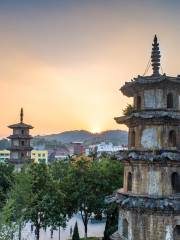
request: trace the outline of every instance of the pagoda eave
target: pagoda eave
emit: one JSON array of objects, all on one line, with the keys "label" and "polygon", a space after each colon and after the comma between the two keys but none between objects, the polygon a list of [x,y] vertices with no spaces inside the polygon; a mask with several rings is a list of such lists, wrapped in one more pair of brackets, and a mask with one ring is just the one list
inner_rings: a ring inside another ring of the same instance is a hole
[{"label": "pagoda eave", "polygon": [[118,160],[119,160],[123,162],[129,162],[133,161],[135,163],[148,164],[157,163],[155,164],[171,165],[173,162],[173,166],[174,165],[180,166],[180,151],[176,149],[171,149],[157,150],[159,149],[152,151],[154,150],[143,150],[145,151],[139,150],[135,150],[131,149],[133,150],[119,151],[116,155]]},{"label": "pagoda eave", "polygon": [[148,212],[152,213],[153,212],[159,213],[162,214],[171,214],[179,215],[180,213],[180,194],[177,194],[173,196],[165,197],[161,197],[152,195],[144,195],[134,194],[126,192],[125,192],[121,191],[117,191],[113,196],[110,196],[106,198],[106,203],[111,203],[115,202],[123,209],[130,210],[141,213]]},{"label": "pagoda eave", "polygon": [[164,74],[165,75],[160,75],[160,74],[156,76],[155,75],[147,76],[139,76],[136,78],[135,78],[129,82],[125,82],[125,83],[120,89],[120,90],[125,96],[129,97],[133,97],[135,93],[137,93],[141,91],[142,89],[147,88],[145,89],[152,88],[150,89],[154,88],[161,87],[161,88],[169,86],[169,85],[175,87],[179,87],[180,81],[180,76],[174,77],[167,76]]},{"label": "pagoda eave", "polygon": [[25,129],[25,128],[29,129],[33,129],[33,126],[23,123],[16,123],[18,124],[9,125],[8,128],[13,129],[18,128]]},{"label": "pagoda eave", "polygon": [[30,135],[11,135],[6,138],[10,139],[30,139],[34,138]]},{"label": "pagoda eave", "polygon": [[119,124],[124,124],[128,126],[139,124],[143,124],[144,120],[146,123],[146,124],[155,125],[161,125],[166,123],[171,124],[176,126],[180,125],[180,112],[171,110],[172,111],[167,111],[158,109],[158,110],[153,111],[151,110],[146,110],[139,112],[134,112],[129,115],[126,116],[116,117],[113,119]]}]

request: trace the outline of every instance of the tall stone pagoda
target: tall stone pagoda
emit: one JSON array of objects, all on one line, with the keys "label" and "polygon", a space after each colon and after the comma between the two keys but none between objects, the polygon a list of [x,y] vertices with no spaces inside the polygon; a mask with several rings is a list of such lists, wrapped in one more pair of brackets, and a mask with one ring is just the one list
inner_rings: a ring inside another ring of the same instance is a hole
[{"label": "tall stone pagoda", "polygon": [[119,207],[119,214],[118,231],[112,235],[112,239],[135,240],[180,240],[180,76],[172,77],[165,74],[160,74],[160,56],[159,45],[156,35],[152,45],[151,62],[153,73],[149,76],[139,76],[135,78],[121,87],[121,92],[128,97],[133,97],[134,101],[134,109],[124,116],[115,118],[117,124],[124,124],[129,127],[128,144],[128,150],[119,152],[119,159],[124,163],[124,182],[123,189],[119,189],[116,193],[107,199],[110,202],[116,202]]},{"label": "tall stone pagoda", "polygon": [[23,110],[21,107],[20,118],[20,122],[9,126],[10,129],[13,129],[13,134],[8,137],[11,141],[11,146],[9,147],[10,153],[10,162],[15,165],[15,169],[16,171],[20,171],[23,164],[32,162],[31,161],[31,152],[32,148],[30,144],[32,137],[29,133],[29,130],[33,128],[32,126],[24,123],[23,121],[24,113],[23,115]]}]

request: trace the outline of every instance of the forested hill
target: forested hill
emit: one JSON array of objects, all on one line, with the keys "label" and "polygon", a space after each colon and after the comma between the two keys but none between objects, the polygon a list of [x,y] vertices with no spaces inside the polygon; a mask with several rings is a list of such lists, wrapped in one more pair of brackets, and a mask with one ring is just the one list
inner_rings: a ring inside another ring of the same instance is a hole
[{"label": "forested hill", "polygon": [[77,141],[81,141],[87,144],[92,144],[102,142],[111,142],[114,144],[122,144],[127,145],[128,137],[128,135],[126,131],[118,130],[110,130],[99,133],[96,133],[94,134],[90,132],[83,130],[76,130],[74,131],[66,131],[61,133],[48,135],[40,136],[35,137],[38,138],[42,138],[49,141],[54,140],[58,141],[65,144]]}]

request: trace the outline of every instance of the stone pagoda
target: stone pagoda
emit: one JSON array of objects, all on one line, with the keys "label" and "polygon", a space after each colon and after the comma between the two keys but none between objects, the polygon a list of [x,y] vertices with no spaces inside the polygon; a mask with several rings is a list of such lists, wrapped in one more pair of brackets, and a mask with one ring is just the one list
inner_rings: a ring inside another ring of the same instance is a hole
[{"label": "stone pagoda", "polygon": [[134,101],[133,108],[125,116],[114,118],[118,124],[124,124],[129,128],[128,143],[128,150],[120,152],[118,157],[124,163],[124,182],[123,189],[119,189],[115,194],[107,198],[107,202],[116,202],[119,207],[119,214],[118,231],[112,235],[112,239],[135,240],[180,240],[180,76],[172,77],[165,74],[160,74],[160,56],[159,45],[156,35],[152,45],[151,62],[153,74],[149,76],[139,76],[128,82],[120,89],[122,93],[128,97],[133,97]]},{"label": "stone pagoda", "polygon": [[32,137],[33,136],[29,135],[29,130],[33,128],[32,126],[24,123],[23,120],[23,109],[21,109],[20,116],[20,122],[16,124],[10,125],[9,128],[13,129],[13,134],[8,137],[11,141],[11,146],[9,147],[10,153],[10,162],[15,165],[15,171],[20,171],[23,164],[32,162],[31,161],[31,152],[32,148],[30,144]]}]

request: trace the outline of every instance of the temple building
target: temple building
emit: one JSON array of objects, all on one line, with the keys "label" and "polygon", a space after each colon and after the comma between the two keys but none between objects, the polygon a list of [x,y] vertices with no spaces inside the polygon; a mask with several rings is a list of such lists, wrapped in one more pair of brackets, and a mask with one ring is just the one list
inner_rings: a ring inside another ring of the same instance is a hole
[{"label": "temple building", "polygon": [[11,145],[8,150],[10,150],[10,158],[9,162],[15,165],[15,171],[20,171],[23,165],[23,164],[32,162],[31,161],[31,152],[32,148],[30,143],[31,143],[32,136],[29,134],[29,130],[33,128],[32,126],[24,123],[23,120],[24,115],[23,113],[23,109],[21,109],[20,116],[20,122],[16,124],[10,125],[9,128],[13,130],[13,134],[8,137],[11,141]]},{"label": "temple building", "polygon": [[119,159],[124,163],[124,181],[123,188],[119,190],[111,196],[107,198],[107,202],[116,202],[119,207],[119,212],[118,231],[112,235],[111,239],[136,240],[176,240],[180,239],[180,75],[174,77],[164,74],[160,74],[160,57],[159,45],[156,35],[152,45],[151,61],[152,69],[152,75],[148,76],[139,76],[135,78],[121,87],[121,92],[128,97],[133,97],[134,101],[133,108],[125,115],[121,117],[116,117],[115,120],[118,124],[124,124],[129,127],[128,144],[128,150],[119,152]]}]

